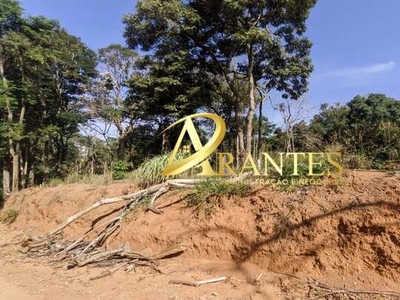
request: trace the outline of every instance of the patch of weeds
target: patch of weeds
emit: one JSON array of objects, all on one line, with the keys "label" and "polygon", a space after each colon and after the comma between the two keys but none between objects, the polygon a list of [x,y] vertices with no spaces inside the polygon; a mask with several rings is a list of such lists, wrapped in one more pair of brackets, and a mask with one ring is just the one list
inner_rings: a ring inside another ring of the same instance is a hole
[{"label": "patch of weeds", "polygon": [[147,195],[137,203],[132,203],[131,206],[130,211],[123,216],[123,220],[129,222],[136,219],[141,213],[146,211],[147,210],[149,206],[153,195]]},{"label": "patch of weeds", "polygon": [[216,178],[212,178],[201,182],[195,185],[194,191],[185,196],[184,200],[188,207],[194,207],[197,213],[203,212],[207,216],[214,214],[218,209],[222,205],[223,197],[243,197],[249,194],[251,188],[248,183],[240,182],[229,182],[223,179]]},{"label": "patch of weeds", "polygon": [[[173,176],[164,176],[160,173],[165,169],[167,165],[169,160],[170,154],[164,154],[162,155],[155,156],[145,161],[132,173],[131,178],[134,182],[140,186],[145,188],[152,185],[164,182],[169,179],[178,178]],[[176,161],[183,160],[185,158],[184,154],[178,152],[176,156]],[[182,177],[188,177],[187,171],[180,176]]]},{"label": "patch of weeds", "polygon": [[16,219],[19,213],[17,210],[13,209],[7,209],[0,218],[0,221],[3,223],[9,224],[13,223]]},{"label": "patch of weeds", "polygon": [[58,178],[51,178],[47,184],[48,187],[56,187],[64,183],[62,179]]},{"label": "patch of weeds", "polygon": [[151,200],[153,197],[153,195],[148,195],[143,198],[145,199],[143,199],[138,203],[139,207],[140,207],[144,210],[145,210],[149,207]]}]

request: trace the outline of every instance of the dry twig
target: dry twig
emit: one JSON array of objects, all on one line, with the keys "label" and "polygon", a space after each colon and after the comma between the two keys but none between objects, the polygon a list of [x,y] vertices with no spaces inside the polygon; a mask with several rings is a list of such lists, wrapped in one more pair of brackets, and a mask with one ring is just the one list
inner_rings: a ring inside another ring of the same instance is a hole
[{"label": "dry twig", "polygon": [[395,297],[396,299],[400,299],[400,293],[392,291],[383,291],[371,290],[351,289],[347,289],[328,287],[330,286],[317,282],[309,282],[309,286],[311,289],[318,290],[322,290],[327,291],[323,294],[319,295],[312,298],[306,298],[309,300],[313,300],[326,298],[329,296],[342,294],[340,295],[350,295],[354,296],[359,295],[376,295],[384,297],[388,296],[389,297]]},{"label": "dry twig", "polygon": [[186,285],[193,286],[197,287],[201,285],[213,283],[225,281],[228,278],[226,277],[217,277],[219,278],[205,279],[207,280],[197,281],[179,280],[170,280],[169,283],[172,284],[181,284]]}]

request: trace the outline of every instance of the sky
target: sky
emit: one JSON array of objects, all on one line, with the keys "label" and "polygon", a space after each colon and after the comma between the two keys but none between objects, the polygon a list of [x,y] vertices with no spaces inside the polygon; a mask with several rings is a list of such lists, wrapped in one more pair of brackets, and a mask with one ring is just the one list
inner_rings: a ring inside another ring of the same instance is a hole
[{"label": "sky", "polygon": [[[351,100],[355,95],[366,95],[370,93],[383,93],[393,98],[400,99],[400,20],[400,0],[379,1],[375,0],[319,0],[311,12],[307,21],[308,27],[306,35],[313,42],[312,59],[314,66],[314,71],[310,79],[309,91],[304,97],[306,105],[307,118],[318,112],[321,103],[345,103]],[[21,2],[27,14],[36,15],[43,15],[49,18],[58,19],[61,23],[70,33],[80,37],[90,47],[95,50],[113,43],[119,43],[124,44],[122,19],[123,15],[134,11],[135,0],[71,0],[67,1],[43,0],[22,0]],[[267,115],[274,122],[279,123],[279,115],[272,113],[272,107],[266,107]]]}]

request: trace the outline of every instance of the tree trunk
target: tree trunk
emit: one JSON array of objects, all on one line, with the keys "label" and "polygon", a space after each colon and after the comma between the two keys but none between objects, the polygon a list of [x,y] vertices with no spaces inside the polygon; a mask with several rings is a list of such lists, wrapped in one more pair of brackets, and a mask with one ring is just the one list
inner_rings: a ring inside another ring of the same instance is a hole
[{"label": "tree trunk", "polygon": [[19,144],[18,143],[14,144],[10,139],[10,153],[12,157],[12,186],[11,190],[13,194],[14,193],[18,191],[19,187],[19,169],[20,165],[19,162],[20,156],[18,150],[15,148],[17,148]]},{"label": "tree trunk", "polygon": [[237,156],[238,158],[237,163],[240,164],[244,162],[245,154],[244,135],[240,114],[239,99],[236,99],[235,116],[236,127],[237,137]]},{"label": "tree trunk", "polygon": [[252,153],[252,141],[253,125],[253,121],[255,110],[255,94],[254,96],[255,86],[253,73],[254,63],[253,45],[248,45],[248,81],[249,105],[246,123],[247,121],[246,138],[246,152],[247,154]]},{"label": "tree trunk", "polygon": [[[22,161],[21,152],[21,145],[20,140],[16,141],[11,138],[10,138],[9,142],[10,146],[10,152],[12,156],[13,160],[12,183],[12,192],[14,193],[18,191],[20,187],[20,183],[21,171],[20,169]],[[20,111],[19,125],[23,125],[24,118],[26,109],[26,106],[23,104]],[[10,108],[11,115],[9,118],[9,122],[12,123],[13,116],[12,115],[11,106]],[[15,133],[12,129],[10,129],[10,133],[14,133],[15,136]],[[20,135],[20,133],[17,134]]]},{"label": "tree trunk", "polygon": [[43,149],[43,153],[42,157],[44,174],[43,173],[44,179],[44,181],[47,182],[50,178],[49,159],[49,143],[46,139],[46,141],[44,141]]},{"label": "tree trunk", "polygon": [[108,165],[107,161],[104,161],[103,164],[103,175],[106,176],[108,168]]},{"label": "tree trunk", "polygon": [[118,142],[118,160],[123,161],[125,161],[126,155],[125,151],[127,142],[128,139],[130,134],[133,130],[133,128],[132,127],[128,127],[124,128],[122,124],[122,121],[119,121],[119,122],[115,124],[118,130],[119,135]]},{"label": "tree trunk", "polygon": [[123,136],[121,136],[118,141],[118,160],[120,161],[124,161],[125,159],[125,137]]},{"label": "tree trunk", "polygon": [[162,135],[162,153],[164,154],[169,152],[170,151],[170,147],[166,132],[163,132]]},{"label": "tree trunk", "polygon": [[3,170],[3,187],[4,195],[7,195],[11,194],[10,187],[10,174],[8,170],[4,169]]},{"label": "tree trunk", "polygon": [[30,149],[29,140],[27,140],[27,141],[24,145],[24,150],[21,154],[20,157],[20,161],[22,168],[21,181],[21,185],[23,188],[27,188],[29,185],[29,157]]},{"label": "tree trunk", "polygon": [[[259,112],[258,127],[258,135],[257,154],[257,158],[260,163],[261,161],[262,141],[262,130],[263,114],[262,110],[263,106],[263,99],[260,100],[259,108]],[[261,167],[260,165],[259,167]]]},{"label": "tree trunk", "polygon": [[90,162],[90,175],[92,179],[94,176],[94,162],[93,157]]},{"label": "tree trunk", "polygon": [[[19,143],[14,141],[12,137],[15,135],[11,126],[9,125],[9,130],[8,128],[10,138],[9,139],[9,151],[12,157],[12,177],[11,190],[13,193],[17,191],[19,186]],[[8,86],[8,82],[4,75],[4,63],[2,59],[0,59],[0,77],[2,78],[4,94],[7,112],[7,119],[10,124],[12,124],[14,118],[10,100],[8,96],[9,89]]]},{"label": "tree trunk", "polygon": [[30,162],[28,170],[28,180],[31,186],[35,185],[35,172],[33,171],[34,169],[34,164],[31,159]]}]

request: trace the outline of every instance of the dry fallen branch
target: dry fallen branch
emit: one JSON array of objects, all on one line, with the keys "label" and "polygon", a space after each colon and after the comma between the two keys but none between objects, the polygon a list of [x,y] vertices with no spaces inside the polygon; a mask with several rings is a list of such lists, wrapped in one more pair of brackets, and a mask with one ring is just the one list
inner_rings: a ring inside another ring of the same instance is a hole
[{"label": "dry fallen branch", "polygon": [[58,254],[63,255],[69,253],[67,252],[73,249],[87,237],[93,232],[103,227],[107,227],[110,224],[120,219],[120,215],[119,217],[113,219],[105,222],[101,224],[96,227],[91,229],[66,248],[61,252]]},{"label": "dry fallen branch", "polygon": [[[46,234],[46,238],[52,236],[60,232],[66,227],[75,221],[97,208],[104,205],[112,204],[122,202],[131,201],[135,202],[135,200],[140,201],[148,195],[162,191],[169,187],[191,188],[194,184],[199,182],[204,179],[178,179],[174,180],[167,181],[163,183],[155,185],[143,190],[130,194],[124,196],[111,198],[101,199],[91,205],[76,213],[68,218],[61,224]],[[156,200],[154,198],[153,202]]]},{"label": "dry fallen branch", "polygon": [[179,280],[170,280],[169,283],[172,284],[180,284],[192,286],[197,287],[206,284],[221,282],[226,280],[228,278],[226,277],[217,277],[219,278],[205,279],[207,280],[197,281]]},{"label": "dry fallen branch", "polygon": [[123,267],[129,266],[128,265],[128,263],[126,262],[118,265],[114,268],[110,270],[107,270],[103,272],[96,276],[90,278],[90,280],[94,280],[98,279],[111,275]]},{"label": "dry fallen branch", "polygon": [[[21,244],[25,239],[27,229],[25,231],[14,236],[2,244],[0,244],[0,248],[3,247],[5,247],[10,245],[14,245]],[[23,237],[22,239],[16,240],[17,238],[21,238],[19,237]]]},{"label": "dry fallen branch", "polygon": [[158,253],[150,255],[143,254],[138,252],[130,251],[126,245],[119,248],[102,252],[91,256],[84,260],[80,260],[80,262],[78,257],[76,264],[81,267],[82,266],[88,265],[88,264],[115,257],[122,258],[120,259],[126,258],[131,260],[142,261],[148,261],[153,262],[157,260],[165,258],[183,253],[186,249],[185,245],[180,245]]},{"label": "dry fallen branch", "polygon": [[330,296],[337,295],[349,295],[353,296],[360,295],[373,295],[385,297],[395,297],[396,299],[400,299],[400,293],[399,293],[392,291],[378,291],[370,290],[352,289],[348,289],[334,288],[318,282],[310,282],[308,283],[310,288],[316,291],[320,291],[322,290],[326,292],[322,294],[311,298],[306,298],[310,300],[325,299]]},{"label": "dry fallen branch", "polygon": [[154,203],[156,199],[160,197],[162,195],[169,191],[170,187],[169,186],[165,186],[165,187],[160,188],[154,195],[151,200],[148,209],[151,211],[158,214],[162,213],[163,212],[159,210],[154,207]]},{"label": "dry fallen branch", "polygon": [[81,267],[91,263],[110,258],[118,254],[120,254],[124,252],[124,247],[122,247],[120,248],[111,250],[95,254],[96,255],[92,255],[88,258],[84,260],[80,261],[77,262],[77,266]]},{"label": "dry fallen branch", "polygon": [[[21,251],[32,257],[51,256],[54,263],[65,261],[64,267],[68,269],[76,267],[82,267],[91,264],[99,264],[114,266],[114,269],[104,272],[93,279],[95,279],[110,275],[122,266],[126,266],[129,271],[139,266],[148,266],[159,272],[156,266],[155,262],[160,259],[168,258],[183,253],[187,248],[183,245],[179,245],[158,253],[152,254],[145,254],[130,250],[127,244],[117,249],[109,249],[110,242],[117,236],[122,229],[124,219],[127,214],[140,206],[142,202],[150,197],[149,209],[158,213],[160,212],[154,206],[155,201],[162,195],[166,193],[172,188],[191,188],[197,183],[205,179],[180,179],[178,180],[170,180],[130,194],[119,197],[101,199],[70,216],[54,229],[41,236],[36,236],[27,231],[24,232],[25,238],[17,241],[24,247]],[[61,234],[63,230],[71,224],[99,207],[120,202],[125,202],[126,204],[116,210],[117,215],[99,225],[92,227],[84,234],[72,242],[65,241],[61,239]],[[7,242],[12,243],[17,237]]]}]

